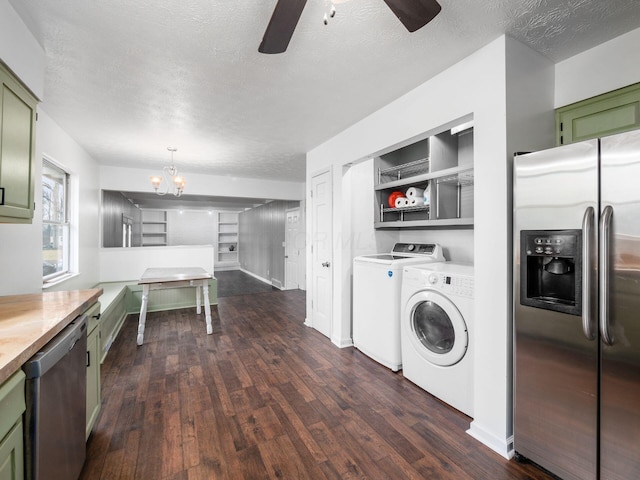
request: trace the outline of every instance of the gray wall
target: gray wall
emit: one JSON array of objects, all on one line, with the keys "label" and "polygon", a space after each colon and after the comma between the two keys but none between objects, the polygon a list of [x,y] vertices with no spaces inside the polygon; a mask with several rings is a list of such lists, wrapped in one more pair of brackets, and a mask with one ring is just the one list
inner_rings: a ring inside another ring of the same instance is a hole
[{"label": "gray wall", "polygon": [[240,213],[239,218],[239,254],[241,268],[279,286],[284,284],[285,271],[284,246],[286,230],[286,210],[300,206],[300,201],[274,201]]},{"label": "gray wall", "polygon": [[122,240],[123,230],[122,226],[123,214],[131,218],[133,223],[132,230],[132,246],[141,246],[142,241],[141,236],[141,211],[130,202],[119,192],[104,190],[102,198],[102,215],[103,237],[103,247],[122,247]]}]

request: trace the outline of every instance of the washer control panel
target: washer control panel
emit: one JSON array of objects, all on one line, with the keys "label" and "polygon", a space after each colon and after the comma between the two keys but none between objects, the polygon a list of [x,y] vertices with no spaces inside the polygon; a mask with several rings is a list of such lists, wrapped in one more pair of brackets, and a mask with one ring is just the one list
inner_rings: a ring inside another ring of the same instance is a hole
[{"label": "washer control panel", "polygon": [[396,243],[392,249],[392,253],[401,253],[418,254],[433,255],[439,247],[437,244],[418,244]]},{"label": "washer control panel", "polygon": [[437,286],[440,291],[453,295],[465,297],[473,298],[474,294],[474,278],[462,275],[453,275],[445,273],[435,272],[430,272],[428,275],[427,280],[430,285]]}]

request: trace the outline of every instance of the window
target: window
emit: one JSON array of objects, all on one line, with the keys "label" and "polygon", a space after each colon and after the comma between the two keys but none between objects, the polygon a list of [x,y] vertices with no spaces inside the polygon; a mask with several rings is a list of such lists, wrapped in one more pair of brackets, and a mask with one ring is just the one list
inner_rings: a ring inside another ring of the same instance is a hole
[{"label": "window", "polygon": [[43,235],[43,280],[46,282],[69,273],[70,241],[69,209],[68,200],[69,174],[56,165],[46,159],[43,160],[42,181]]}]

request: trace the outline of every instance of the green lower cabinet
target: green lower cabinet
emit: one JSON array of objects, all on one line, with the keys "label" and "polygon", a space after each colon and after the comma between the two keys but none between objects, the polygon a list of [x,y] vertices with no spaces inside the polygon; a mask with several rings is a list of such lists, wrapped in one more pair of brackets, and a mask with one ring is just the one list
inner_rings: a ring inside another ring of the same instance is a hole
[{"label": "green lower cabinet", "polygon": [[0,480],[24,480],[24,463],[23,440],[23,430],[22,421],[18,421],[14,426],[7,436],[0,442]]},{"label": "green lower cabinet", "polygon": [[26,408],[25,397],[25,376],[21,369],[0,386],[0,480],[24,480],[24,468],[23,431],[22,416]]},{"label": "green lower cabinet", "polygon": [[101,356],[100,352],[101,348],[100,339],[100,304],[96,302],[86,313],[88,320],[87,353],[87,361],[86,410],[86,438],[88,438],[100,412],[101,404],[100,365]]}]

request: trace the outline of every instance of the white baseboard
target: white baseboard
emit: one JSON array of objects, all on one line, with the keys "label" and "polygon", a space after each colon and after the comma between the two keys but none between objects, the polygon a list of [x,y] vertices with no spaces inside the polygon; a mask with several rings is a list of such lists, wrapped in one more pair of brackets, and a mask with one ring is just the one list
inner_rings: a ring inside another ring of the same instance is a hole
[{"label": "white baseboard", "polygon": [[340,348],[345,348],[353,346],[353,342],[352,338],[348,337],[349,338],[341,338],[331,337],[331,342]]},{"label": "white baseboard", "polygon": [[273,286],[270,280],[261,277],[254,273],[244,269],[241,267],[240,266],[239,270],[266,284]]},{"label": "white baseboard", "polygon": [[215,275],[215,271],[231,271],[240,270],[240,269],[239,265],[215,265],[214,268],[214,277]]},{"label": "white baseboard", "polygon": [[510,459],[514,456],[513,443],[513,436],[503,439],[498,437],[479,426],[475,420],[470,424],[470,428],[465,432],[482,443],[506,459]]}]

